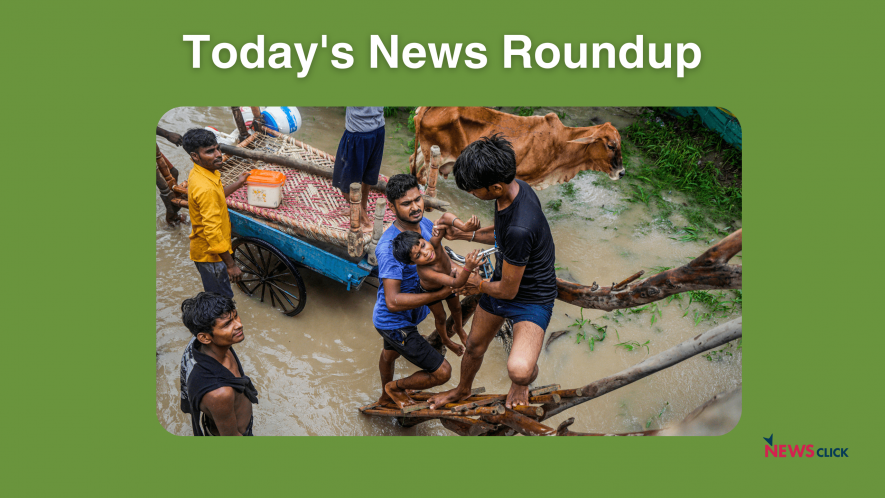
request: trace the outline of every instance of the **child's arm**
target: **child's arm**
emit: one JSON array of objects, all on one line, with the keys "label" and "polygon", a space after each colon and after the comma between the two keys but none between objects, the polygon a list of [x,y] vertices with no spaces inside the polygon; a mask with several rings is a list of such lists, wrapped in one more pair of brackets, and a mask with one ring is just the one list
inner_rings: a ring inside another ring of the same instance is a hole
[{"label": "child's arm", "polygon": [[466,223],[457,218],[453,213],[444,213],[437,221],[434,226],[433,235],[430,241],[436,248],[446,232],[438,227],[443,226],[452,226],[464,232],[472,232],[477,230],[481,227],[479,221],[476,215],[473,215]]},{"label": "child's arm", "polygon": [[[471,272],[482,263],[478,249],[471,252],[466,258],[464,268],[460,270],[457,277],[438,272],[427,266],[418,266],[417,271],[420,279],[434,286],[439,285],[451,288],[457,288],[465,285]],[[452,268],[458,268],[453,263]]]}]

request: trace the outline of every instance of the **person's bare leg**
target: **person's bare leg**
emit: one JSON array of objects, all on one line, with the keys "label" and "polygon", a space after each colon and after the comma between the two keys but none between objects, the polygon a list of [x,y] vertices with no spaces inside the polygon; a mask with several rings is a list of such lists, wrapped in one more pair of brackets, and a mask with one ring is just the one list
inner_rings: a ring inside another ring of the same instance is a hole
[{"label": "person's bare leg", "polygon": [[361,231],[366,232],[371,232],[373,229],[373,224],[367,213],[368,198],[370,190],[370,186],[366,184],[361,184],[361,195],[360,218]]},{"label": "person's bare leg", "polygon": [[477,307],[466,346],[466,351],[461,364],[461,376],[459,380],[459,384],[455,389],[441,393],[432,397],[429,402],[432,409],[449,403],[456,402],[469,397],[474,379],[481,366],[483,358],[488,346],[503,323],[504,318],[489,313],[480,307]]},{"label": "person's bare leg", "polygon": [[446,300],[452,318],[454,331],[459,337],[462,343],[466,346],[468,338],[466,333],[463,328],[463,320],[459,296],[452,296]]},{"label": "person's bare leg", "polygon": [[408,396],[407,391],[428,389],[443,384],[449,380],[451,376],[451,366],[445,359],[438,369],[431,373],[422,370],[415,373],[408,377],[387,383],[384,387],[385,391],[401,409],[404,407],[415,403],[415,401]]},{"label": "person's bare leg", "polygon": [[379,361],[379,371],[381,380],[382,392],[381,396],[378,401],[378,403],[386,406],[393,407],[395,404],[392,398],[387,393],[384,387],[393,380],[395,365],[395,360],[401,355],[395,351],[383,349]]},{"label": "person's bare leg", "polygon": [[509,377],[513,381],[505,403],[506,408],[521,405],[528,405],[528,386],[534,381],[538,374],[537,362],[543,343],[545,331],[535,323],[527,321],[522,321],[513,325],[513,344],[507,364]]},{"label": "person's bare leg", "polygon": [[436,330],[444,345],[458,356],[462,356],[465,350],[464,346],[453,342],[448,336],[446,332],[446,320],[447,316],[441,301],[429,306],[429,307],[434,317]]}]

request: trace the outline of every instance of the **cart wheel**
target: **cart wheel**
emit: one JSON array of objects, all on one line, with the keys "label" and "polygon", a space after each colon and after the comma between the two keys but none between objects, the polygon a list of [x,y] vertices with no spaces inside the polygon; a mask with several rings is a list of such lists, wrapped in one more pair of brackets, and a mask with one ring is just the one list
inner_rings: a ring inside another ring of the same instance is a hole
[{"label": "cart wheel", "polygon": [[237,284],[242,291],[250,296],[259,296],[262,303],[268,298],[272,306],[277,307],[288,316],[295,316],[303,310],[306,302],[306,293],[304,283],[298,271],[288,258],[272,245],[262,240],[249,237],[236,238],[232,245],[234,258],[243,273],[242,279]]}]

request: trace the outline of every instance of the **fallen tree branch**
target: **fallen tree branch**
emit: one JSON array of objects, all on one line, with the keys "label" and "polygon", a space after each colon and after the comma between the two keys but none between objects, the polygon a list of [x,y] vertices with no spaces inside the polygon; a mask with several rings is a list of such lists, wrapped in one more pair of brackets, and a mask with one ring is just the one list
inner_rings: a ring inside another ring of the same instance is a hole
[{"label": "fallen tree branch", "polygon": [[638,364],[611,376],[595,381],[580,388],[582,393],[580,397],[565,398],[560,402],[543,405],[545,411],[544,416],[539,420],[545,420],[567,409],[603,395],[690,358],[702,352],[742,337],[742,318],[738,318],[727,323],[714,328],[689,340],[683,342],[663,352],[647,358]]},{"label": "fallen tree branch", "polygon": [[635,275],[618,284],[609,287],[587,286],[557,279],[558,299],[581,307],[608,311],[633,307],[660,300],[675,294],[696,290],[736,289],[742,287],[742,266],[725,264],[735,255],[741,251],[742,229],[739,229],[684,266],[665,271],[640,281],[630,283]]}]

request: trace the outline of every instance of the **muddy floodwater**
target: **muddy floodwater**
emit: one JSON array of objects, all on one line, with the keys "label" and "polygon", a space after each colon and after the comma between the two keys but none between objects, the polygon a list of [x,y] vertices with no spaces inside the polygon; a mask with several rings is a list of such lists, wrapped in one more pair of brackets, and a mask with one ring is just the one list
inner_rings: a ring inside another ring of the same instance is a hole
[{"label": "muddy floodwater", "polygon": [[[360,415],[356,409],[380,397],[378,361],[383,342],[371,323],[377,289],[368,285],[348,293],[343,285],[303,269],[307,305],[297,317],[288,317],[234,288],[235,299],[245,330],[245,341],[234,348],[259,392],[259,403],[254,409],[256,435],[453,435],[436,421],[403,430],[394,420]],[[676,211],[670,217],[671,225],[657,222],[644,204],[628,202],[625,190],[604,175],[592,172],[575,177],[566,190],[560,185],[537,192],[551,224],[559,276],[585,284],[611,285],[641,270],[653,275],[655,268],[681,266],[722,238],[714,235],[702,240],[682,243],[672,227],[687,225]],[[685,295],[681,299],[663,300],[636,313],[583,310],[584,329],[571,325],[581,318],[581,309],[556,300],[548,334],[571,328],[540,354],[537,385],[558,383],[564,388],[576,388],[626,368],[741,314],[741,307],[709,316],[709,309]],[[732,343],[724,352],[709,357],[701,355],[567,411],[545,422],[554,427],[569,416],[577,418],[572,431],[621,432],[658,428],[676,422],[716,394],[740,385],[742,349]],[[164,428],[176,435],[191,435],[190,419],[179,409],[179,361],[191,335],[181,322],[180,303],[203,289],[197,272],[189,257],[189,224],[170,229],[164,221],[164,208],[158,194],[156,199],[157,377],[157,417]],[[344,127],[345,109],[299,107],[304,126],[292,136],[334,155]],[[181,134],[191,127],[213,126],[226,134],[236,129],[229,108],[177,108],[165,114],[158,125]],[[621,131],[640,116],[637,108],[538,108],[534,113],[561,112],[566,126],[584,126],[609,121]],[[407,113],[400,109],[397,116],[387,118],[385,151],[381,173],[388,176],[408,171],[407,143],[414,136],[406,128]],[[491,393],[507,393],[506,353],[497,338],[490,347],[474,384]],[[461,219],[476,213],[485,227],[493,222],[493,206],[458,190],[451,177],[440,180],[440,197],[450,202]],[[157,137],[161,150],[186,179],[192,164],[183,150]],[[606,339],[593,347],[577,334],[597,330],[593,325],[606,328]],[[441,390],[457,386],[461,360],[450,352],[445,356],[453,367],[453,377]],[[396,378],[409,375],[417,369],[401,358],[396,364]],[[462,254],[480,245],[447,241],[443,242]],[[433,332],[432,317],[418,327],[423,335]],[[687,202],[674,191],[663,197],[673,203]],[[616,344],[630,341],[645,345],[630,351]],[[644,160],[636,153],[625,164],[629,176],[631,162]],[[734,291],[724,291],[721,300],[735,300]],[[739,255],[730,263],[742,264]],[[436,220],[438,211],[427,215]]]}]

